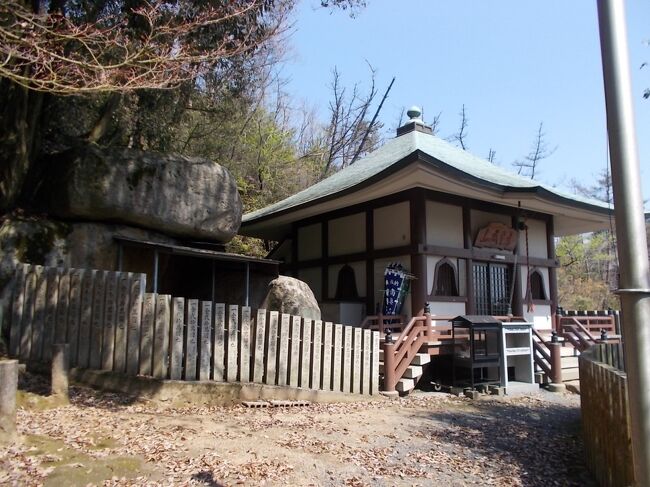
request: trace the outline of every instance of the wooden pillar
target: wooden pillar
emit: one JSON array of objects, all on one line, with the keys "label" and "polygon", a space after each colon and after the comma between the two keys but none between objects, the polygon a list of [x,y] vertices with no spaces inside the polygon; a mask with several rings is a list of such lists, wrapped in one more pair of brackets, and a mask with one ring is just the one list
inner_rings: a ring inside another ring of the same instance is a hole
[{"label": "wooden pillar", "polygon": [[[551,302],[551,315],[554,315],[559,304],[558,301],[557,278],[557,267],[549,267],[549,291]],[[551,215],[546,222],[547,246],[547,257],[551,260],[556,258],[555,250],[554,233],[554,225],[553,218]]]},{"label": "wooden pillar", "polygon": [[[466,276],[466,293],[467,297],[466,314],[476,314],[475,306],[475,302],[473,284],[473,260],[469,257],[466,261],[465,278]],[[463,232],[464,248],[468,250],[472,250],[473,245],[471,227],[471,210],[468,205],[464,205],[462,214],[463,216]]]},{"label": "wooden pillar", "polygon": [[[513,281],[514,289],[513,294],[512,313],[516,316],[523,316],[524,311],[523,306],[523,302],[521,290],[521,249],[518,241],[515,249],[516,259],[516,263],[513,267]],[[518,225],[518,220],[517,216],[512,216],[512,227],[517,229]],[[517,232],[518,237],[519,239],[519,232]]]},{"label": "wooden pillar", "polygon": [[329,231],[329,223],[327,219],[321,223],[321,262],[323,263],[321,269],[321,283],[322,287],[321,298],[324,301],[330,298],[329,293],[329,272],[328,259],[329,251],[328,247],[329,237],[328,239]]},{"label": "wooden pillar", "polygon": [[410,232],[411,246],[414,250],[411,254],[411,271],[415,276],[412,286],[411,295],[411,307],[413,316],[421,316],[424,311],[424,306],[428,295],[427,288],[427,260],[421,249],[426,243],[426,202],[423,190],[418,189],[411,192],[410,203]]},{"label": "wooden pillar", "polygon": [[[374,260],[370,257],[366,259],[366,315],[373,315],[375,312],[375,300],[374,265]],[[373,209],[368,209],[366,212],[366,255],[370,256],[374,250],[374,226]]]},{"label": "wooden pillar", "polygon": [[291,237],[291,266],[290,264],[291,272],[291,276],[298,278],[298,233],[296,223],[292,224]]}]

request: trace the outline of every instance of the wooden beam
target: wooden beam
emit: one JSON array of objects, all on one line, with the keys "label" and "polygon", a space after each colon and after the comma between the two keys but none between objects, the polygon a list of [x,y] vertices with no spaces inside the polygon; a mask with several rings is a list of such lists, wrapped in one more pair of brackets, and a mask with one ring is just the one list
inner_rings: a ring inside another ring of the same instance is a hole
[{"label": "wooden beam", "polygon": [[[463,233],[464,251],[470,253],[465,257],[466,261],[466,268],[465,272],[466,282],[466,293],[467,299],[466,310],[466,314],[475,314],[475,301],[473,283],[473,262],[471,256],[473,246],[473,242],[471,228],[471,207],[466,203],[462,205]],[[426,247],[431,248],[431,246]]]},{"label": "wooden beam", "polygon": [[[557,274],[556,267],[560,266],[558,261],[558,265],[553,267],[549,267],[549,291],[551,303],[551,313],[554,317],[558,304]],[[556,260],[554,236],[554,224],[553,217],[546,222],[547,246],[547,255],[549,259]]]},{"label": "wooden beam", "polygon": [[321,255],[323,263],[324,263],[321,268],[321,273],[322,299],[324,300],[329,299],[329,269],[328,258],[329,252],[328,248],[329,222],[324,220],[321,225]]},{"label": "wooden beam", "polygon": [[[474,248],[470,249],[463,249],[451,247],[424,245],[419,250],[426,255],[432,255],[446,257],[452,257],[479,260],[488,262],[507,263],[513,264],[515,260],[514,254],[508,253],[502,253],[498,249],[492,250],[478,249]],[[540,267],[559,267],[559,262],[555,259],[548,259],[536,257],[530,257],[529,259],[531,266]]]},{"label": "wooden beam", "polygon": [[346,255],[330,256],[325,259],[321,258],[298,262],[295,266],[293,263],[290,267],[293,269],[300,268],[305,268],[320,267],[324,265],[332,265],[350,263],[360,261],[365,261],[368,259],[380,259],[408,255],[417,252],[417,246],[407,245],[403,246],[374,250],[367,252],[360,252]]},{"label": "wooden beam", "polygon": [[[514,292],[513,295],[512,311],[515,316],[523,316],[523,300],[521,290],[521,264],[519,243],[518,241],[514,252],[518,255],[517,262],[513,267]],[[517,216],[512,216],[512,224],[513,228],[517,228],[519,220]],[[519,232],[517,232],[517,236],[519,237]]]},{"label": "wooden beam", "polygon": [[375,286],[374,279],[374,262],[373,258],[374,250],[374,224],[373,209],[367,209],[365,213],[366,221],[365,229],[366,233],[366,261],[366,315],[371,315],[375,313],[375,294],[374,290]]},{"label": "wooden beam", "polygon": [[291,262],[286,266],[286,270],[290,272],[293,277],[298,277],[297,273],[298,251],[298,225],[294,223],[291,230]]}]

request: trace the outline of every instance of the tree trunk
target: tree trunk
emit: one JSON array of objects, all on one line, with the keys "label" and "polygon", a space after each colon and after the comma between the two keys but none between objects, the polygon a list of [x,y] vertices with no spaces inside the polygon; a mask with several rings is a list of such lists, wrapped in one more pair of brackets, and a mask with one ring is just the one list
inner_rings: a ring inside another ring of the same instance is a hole
[{"label": "tree trunk", "polygon": [[38,150],[40,135],[39,127],[44,97],[43,93],[30,91],[6,80],[0,80],[0,99],[5,103],[0,103],[2,107],[2,118],[0,122],[0,211],[13,209],[23,188],[29,170]]}]

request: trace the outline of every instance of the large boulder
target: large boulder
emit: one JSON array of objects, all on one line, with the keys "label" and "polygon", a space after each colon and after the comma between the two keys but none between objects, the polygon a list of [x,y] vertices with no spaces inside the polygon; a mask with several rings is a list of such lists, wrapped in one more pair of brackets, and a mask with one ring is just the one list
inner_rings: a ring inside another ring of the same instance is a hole
[{"label": "large boulder", "polygon": [[130,224],[167,234],[227,243],[237,232],[241,223],[242,205],[235,180],[225,168],[209,160],[125,149],[108,149],[87,145],[67,151],[47,161],[47,168],[36,199],[38,207],[51,215],[67,219],[81,219],[93,221],[108,221]]},{"label": "large boulder", "polygon": [[118,257],[118,244],[113,237],[118,236],[133,239],[164,243],[177,243],[174,239],[148,230],[115,224],[79,222],[73,223],[30,216],[6,216],[0,227],[0,309],[8,304],[10,283],[18,263],[26,263],[62,267],[87,268],[107,270],[115,269]]},{"label": "large boulder", "polygon": [[260,307],[265,309],[277,311],[293,315],[299,315],[305,318],[317,320],[321,319],[321,314],[320,309],[313,293],[309,286],[304,282],[295,278],[286,276],[280,276],[269,283],[269,290],[265,298],[263,303]]}]

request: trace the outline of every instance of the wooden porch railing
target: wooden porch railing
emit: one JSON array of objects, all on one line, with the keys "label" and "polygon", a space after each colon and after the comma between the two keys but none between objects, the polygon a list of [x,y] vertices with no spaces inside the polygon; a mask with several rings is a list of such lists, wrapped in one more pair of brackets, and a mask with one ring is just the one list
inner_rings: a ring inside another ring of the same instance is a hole
[{"label": "wooden porch railing", "polygon": [[424,343],[430,340],[431,336],[431,314],[426,314],[422,316],[413,317],[408,324],[397,337],[394,341],[384,341],[384,379],[383,390],[387,392],[394,392],[398,381],[403,375]]},{"label": "wooden porch railing", "polygon": [[574,325],[578,323],[587,330],[590,335],[593,334],[599,336],[601,331],[605,330],[609,336],[614,336],[617,334],[616,321],[616,317],[613,315],[556,315],[554,317],[554,329],[560,334],[562,334],[566,325]]},{"label": "wooden porch railing", "polygon": [[[427,313],[422,316],[413,317],[396,338],[391,342],[384,341],[383,345],[384,355],[384,377],[383,390],[387,392],[394,392],[397,384],[421,348],[426,343],[433,343],[446,340],[452,346],[451,325],[433,325],[433,321],[440,322],[449,322],[456,316],[433,316]],[[504,322],[523,321],[523,317],[497,316],[498,320]]]},{"label": "wooden porch railing", "polygon": [[372,315],[366,316],[362,323],[360,324],[360,328],[365,329],[369,329],[375,331],[379,331],[381,336],[383,337],[386,329],[390,329],[393,332],[400,332],[405,328],[407,320],[406,315],[384,315],[381,314],[377,315]]},{"label": "wooden porch railing", "polygon": [[561,344],[559,343],[546,341],[539,333],[538,331],[533,328],[532,333],[535,339],[533,339],[533,354],[534,362],[550,379],[552,383],[558,384],[562,383]]}]

